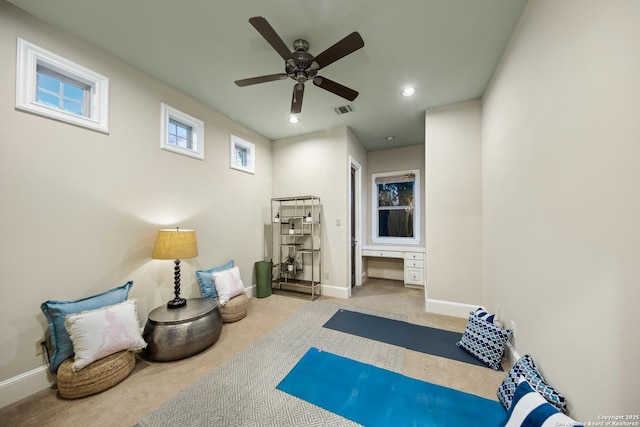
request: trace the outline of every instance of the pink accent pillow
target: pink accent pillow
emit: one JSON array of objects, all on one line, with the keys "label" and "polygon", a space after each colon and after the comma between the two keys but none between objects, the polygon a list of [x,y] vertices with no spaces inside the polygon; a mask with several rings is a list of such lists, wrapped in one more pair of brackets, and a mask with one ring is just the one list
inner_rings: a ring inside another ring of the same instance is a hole
[{"label": "pink accent pillow", "polygon": [[135,300],[131,299],[121,303],[94,310],[85,311],[77,314],[70,314],[65,317],[65,326],[73,344],[75,355],[71,369],[76,372],[93,362],[122,350],[140,351],[148,345],[141,336]]},{"label": "pink accent pillow", "polygon": [[212,275],[214,279],[214,283],[218,293],[219,303],[224,307],[230,299],[245,292],[245,288],[240,276],[239,269],[236,265],[235,267],[225,270],[217,272],[213,272]]}]

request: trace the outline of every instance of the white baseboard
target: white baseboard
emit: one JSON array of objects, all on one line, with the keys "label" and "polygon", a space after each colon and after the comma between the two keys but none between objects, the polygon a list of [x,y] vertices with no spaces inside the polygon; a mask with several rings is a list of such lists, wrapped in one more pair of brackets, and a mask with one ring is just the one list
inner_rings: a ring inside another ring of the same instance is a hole
[{"label": "white baseboard", "polygon": [[432,313],[446,315],[455,317],[468,318],[470,312],[476,309],[479,305],[473,305],[467,304],[448,301],[431,299],[427,298],[425,301],[425,311]]},{"label": "white baseboard", "polygon": [[43,366],[32,370],[0,382],[0,407],[4,407],[44,389],[51,387],[54,383],[51,379],[48,373],[48,368]]},{"label": "white baseboard", "polygon": [[255,284],[247,288],[246,286],[245,288],[245,292],[248,297],[255,297],[257,294],[257,285]]},{"label": "white baseboard", "polygon": [[343,299],[347,299],[350,297],[350,293],[351,289],[343,286],[337,286],[325,284],[321,284],[321,295],[324,296],[339,298]]},{"label": "white baseboard", "polygon": [[505,354],[505,356],[509,369],[514,365],[516,361],[520,359],[520,356],[511,342],[507,342]]}]

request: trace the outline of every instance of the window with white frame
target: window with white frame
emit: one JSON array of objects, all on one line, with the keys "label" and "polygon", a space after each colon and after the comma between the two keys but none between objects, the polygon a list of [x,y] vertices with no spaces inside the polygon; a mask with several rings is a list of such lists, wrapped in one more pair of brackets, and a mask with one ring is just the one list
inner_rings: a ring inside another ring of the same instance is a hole
[{"label": "window with white frame", "polygon": [[107,133],[109,130],[108,115],[109,103],[109,79],[95,72],[18,37],[16,80],[16,108],[43,116]]},{"label": "window with white frame", "polygon": [[415,170],[372,174],[372,242],[377,243],[420,244],[420,170]]},{"label": "window with white frame", "polygon": [[162,117],[161,148],[165,150],[199,159],[204,160],[204,122],[163,103],[161,105]]},{"label": "window with white frame", "polygon": [[253,174],[255,173],[255,144],[242,139],[234,135],[230,135],[230,167],[239,170]]}]

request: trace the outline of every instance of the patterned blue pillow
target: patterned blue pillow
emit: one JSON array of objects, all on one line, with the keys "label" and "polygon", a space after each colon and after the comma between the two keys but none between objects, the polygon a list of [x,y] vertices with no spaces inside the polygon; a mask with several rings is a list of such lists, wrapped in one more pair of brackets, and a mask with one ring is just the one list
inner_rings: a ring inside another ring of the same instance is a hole
[{"label": "patterned blue pillow", "polygon": [[501,361],[507,341],[511,338],[512,331],[503,329],[498,326],[477,317],[474,312],[471,312],[469,318],[466,329],[463,334],[461,340],[457,342],[457,346],[466,350],[470,353],[493,369],[499,370]]},{"label": "patterned blue pillow", "polygon": [[65,360],[74,354],[73,344],[66,329],[64,324],[66,315],[79,313],[83,311],[97,309],[107,306],[117,304],[127,300],[129,291],[134,282],[130,281],[123,285],[97,295],[74,301],[47,301],[41,304],[41,308],[47,319],[50,332],[50,338],[53,349],[53,352],[50,358],[49,369],[51,373],[56,373],[60,364]]},{"label": "patterned blue pillow", "polygon": [[563,412],[566,412],[567,408],[566,398],[546,382],[542,375],[535,365],[531,355],[524,355],[515,363],[501,384],[497,391],[497,396],[507,411],[510,409],[515,391],[518,386],[518,380],[522,377],[540,394],[550,403]]},{"label": "patterned blue pillow", "polygon": [[212,268],[208,270],[199,270],[195,271],[201,292],[203,298],[218,298],[218,293],[214,281],[212,273],[229,269],[234,267],[234,261],[230,260],[225,264],[221,266]]},{"label": "patterned blue pillow", "polygon": [[574,420],[563,414],[545,400],[546,399],[537,393],[526,380],[523,379],[517,387],[513,399],[513,404],[508,412],[506,419],[500,425],[500,427],[547,427],[570,426],[585,427],[579,424]]}]

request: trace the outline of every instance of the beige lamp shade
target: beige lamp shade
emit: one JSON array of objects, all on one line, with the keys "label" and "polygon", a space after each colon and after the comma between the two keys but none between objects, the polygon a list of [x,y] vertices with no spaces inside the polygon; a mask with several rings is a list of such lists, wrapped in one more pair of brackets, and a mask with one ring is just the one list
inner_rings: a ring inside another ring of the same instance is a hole
[{"label": "beige lamp shade", "polygon": [[152,255],[153,259],[167,259],[175,260],[192,258],[198,256],[198,249],[194,230],[182,230],[178,228],[174,229],[163,229],[159,230]]}]

